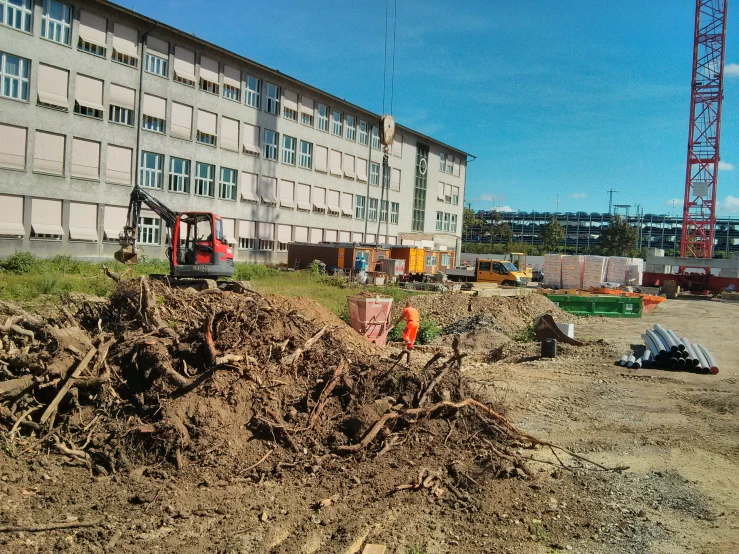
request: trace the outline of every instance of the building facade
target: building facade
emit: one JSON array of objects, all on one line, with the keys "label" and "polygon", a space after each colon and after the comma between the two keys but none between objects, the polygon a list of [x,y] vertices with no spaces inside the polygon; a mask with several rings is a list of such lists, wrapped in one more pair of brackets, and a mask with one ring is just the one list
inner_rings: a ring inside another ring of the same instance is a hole
[{"label": "building facade", "polygon": [[[285,262],[288,242],[356,242],[430,245],[455,250],[460,249],[467,154],[398,124],[387,171],[383,172],[377,115],[231,52],[106,1],[0,0],[0,256],[22,249],[46,256],[58,254],[107,259],[117,248],[117,238],[124,225],[131,188],[138,183],[175,211],[209,211],[221,215],[237,261]],[[165,256],[167,229],[153,211],[141,210],[139,243],[146,256]]]},{"label": "building facade", "polygon": [[[561,245],[567,252],[574,253],[588,252],[592,248],[597,248],[600,244],[602,229],[608,226],[613,216],[608,213],[571,212],[567,213],[531,212],[499,212],[502,221],[508,224],[512,232],[512,241],[538,246],[542,246],[541,235],[542,228],[554,217],[562,225],[565,235]],[[670,253],[679,252],[682,227],[682,217],[651,214],[637,215],[625,215],[620,215],[637,229],[637,247],[662,249]],[[715,236],[714,255],[726,258],[739,255],[739,218],[724,217],[717,218]],[[463,230],[463,240],[470,243],[489,242],[490,238],[482,227],[470,227]],[[477,216],[485,221],[491,221],[492,211],[479,211]],[[494,243],[502,239],[493,239]]]}]

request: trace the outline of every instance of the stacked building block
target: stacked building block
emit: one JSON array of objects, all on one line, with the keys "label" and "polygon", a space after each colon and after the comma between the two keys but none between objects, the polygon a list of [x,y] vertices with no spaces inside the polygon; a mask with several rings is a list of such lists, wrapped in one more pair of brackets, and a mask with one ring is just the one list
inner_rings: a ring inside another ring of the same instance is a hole
[{"label": "stacked building block", "polygon": [[544,256],[543,275],[543,286],[548,287],[559,288],[561,285],[561,263],[562,255],[558,254],[547,254]]},{"label": "stacked building block", "polygon": [[582,284],[584,268],[584,256],[578,255],[566,255],[562,257],[562,288],[566,289],[573,288],[582,288]]},{"label": "stacked building block", "polygon": [[583,275],[582,288],[586,290],[592,287],[600,287],[606,279],[608,261],[607,257],[589,255],[585,257]]}]

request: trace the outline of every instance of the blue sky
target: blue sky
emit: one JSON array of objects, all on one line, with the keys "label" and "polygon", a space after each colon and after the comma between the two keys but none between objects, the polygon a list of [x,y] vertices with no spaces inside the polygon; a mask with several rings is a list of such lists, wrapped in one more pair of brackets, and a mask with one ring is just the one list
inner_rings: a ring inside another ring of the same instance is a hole
[{"label": "blue sky", "polygon": [[[608,211],[608,188],[618,189],[614,203],[643,205],[646,213],[673,213],[680,213],[685,175],[695,1],[689,0],[621,0],[614,2],[583,0],[543,0],[446,2],[439,0],[398,0],[394,116],[400,123],[478,156],[468,167],[466,200],[476,208],[507,207],[514,210],[554,211],[559,197],[559,211]],[[265,3],[252,0],[161,0],[154,2],[124,0],[118,3],[229,49],[376,112],[382,111],[385,4],[376,0],[274,0]],[[739,65],[731,66],[726,79],[722,139],[722,168],[719,178],[719,215],[739,215]],[[739,15],[730,9],[727,42],[727,64],[739,63]]]}]

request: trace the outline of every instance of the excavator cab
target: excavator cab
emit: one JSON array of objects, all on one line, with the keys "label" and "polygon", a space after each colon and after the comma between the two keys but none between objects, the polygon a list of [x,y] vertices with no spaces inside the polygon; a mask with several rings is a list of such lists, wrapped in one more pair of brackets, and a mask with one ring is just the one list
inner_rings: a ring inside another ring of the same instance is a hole
[{"label": "excavator cab", "polygon": [[206,278],[229,277],[234,274],[233,252],[223,233],[223,223],[221,218],[215,214],[202,212],[189,212],[178,215],[168,253],[171,264],[171,276],[185,278]]}]

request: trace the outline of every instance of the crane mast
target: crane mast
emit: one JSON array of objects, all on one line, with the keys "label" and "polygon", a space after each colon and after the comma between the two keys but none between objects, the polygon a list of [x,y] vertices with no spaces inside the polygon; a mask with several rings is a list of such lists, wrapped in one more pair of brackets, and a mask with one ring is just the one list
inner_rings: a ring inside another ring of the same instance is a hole
[{"label": "crane mast", "polygon": [[714,245],[715,213],[717,197],[718,166],[720,158],[720,140],[727,12],[729,0],[696,0],[691,107],[681,245],[680,257],[712,258]]}]

